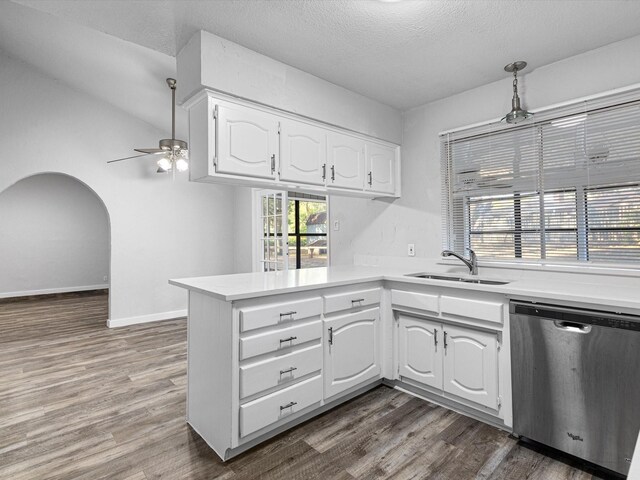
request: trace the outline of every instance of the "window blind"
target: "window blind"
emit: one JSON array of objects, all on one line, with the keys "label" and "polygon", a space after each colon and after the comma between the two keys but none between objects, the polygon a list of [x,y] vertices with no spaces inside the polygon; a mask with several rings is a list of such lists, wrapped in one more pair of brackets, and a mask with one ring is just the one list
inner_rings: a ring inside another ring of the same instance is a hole
[{"label": "window blind", "polygon": [[471,247],[480,258],[536,261],[547,259],[623,263],[640,263],[640,91],[620,97],[602,98],[547,111],[534,122],[512,126],[494,124],[477,129],[446,134],[441,137],[443,247],[463,254]]}]

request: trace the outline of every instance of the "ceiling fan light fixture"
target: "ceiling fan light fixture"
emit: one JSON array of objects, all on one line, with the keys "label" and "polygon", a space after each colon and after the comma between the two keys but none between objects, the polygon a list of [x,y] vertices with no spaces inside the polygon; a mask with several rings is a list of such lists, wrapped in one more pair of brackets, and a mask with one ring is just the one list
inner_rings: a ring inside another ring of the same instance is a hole
[{"label": "ceiling fan light fixture", "polygon": [[506,114],[503,120],[510,124],[517,124],[532,117],[533,113],[522,109],[521,106],[520,99],[517,88],[517,72],[523,69],[527,66],[527,63],[523,61],[516,61],[505,66],[504,70],[510,73],[513,73],[513,89],[512,108],[510,112]]},{"label": "ceiling fan light fixture", "polygon": [[158,170],[156,171],[159,173],[165,173],[171,170],[172,168],[172,160],[167,156],[163,157],[157,161]]},{"label": "ceiling fan light fixture", "polygon": [[177,83],[175,79],[167,78],[166,82],[171,90],[172,98],[171,139],[161,139],[159,142],[159,148],[139,149],[133,149],[143,154],[109,161],[107,163],[119,162],[120,161],[150,155],[163,155],[157,162],[157,173],[164,173],[173,170],[174,166],[177,171],[182,172],[188,170],[188,145],[186,141],[180,140],[175,138],[175,108],[176,104],[175,99],[176,85]]},{"label": "ceiling fan light fixture", "polygon": [[189,166],[187,160],[184,158],[178,158],[175,163],[176,168],[178,172],[184,172],[188,170]]}]

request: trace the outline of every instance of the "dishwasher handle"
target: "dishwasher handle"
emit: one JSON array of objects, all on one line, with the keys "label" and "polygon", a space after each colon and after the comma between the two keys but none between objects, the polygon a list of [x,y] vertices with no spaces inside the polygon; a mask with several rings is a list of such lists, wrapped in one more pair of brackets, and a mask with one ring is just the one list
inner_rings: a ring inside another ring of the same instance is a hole
[{"label": "dishwasher handle", "polygon": [[584,324],[576,322],[555,320],[554,323],[555,327],[561,330],[568,332],[587,334],[591,332],[592,325],[588,324]]}]

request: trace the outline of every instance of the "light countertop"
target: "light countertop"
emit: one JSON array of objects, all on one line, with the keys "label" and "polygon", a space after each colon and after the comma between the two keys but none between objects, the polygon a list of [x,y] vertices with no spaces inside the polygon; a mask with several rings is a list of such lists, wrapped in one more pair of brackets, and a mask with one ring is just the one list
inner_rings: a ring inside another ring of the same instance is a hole
[{"label": "light countertop", "polygon": [[382,267],[354,266],[336,266],[338,267],[316,268],[263,273],[259,272],[179,279],[169,280],[170,284],[209,295],[225,301],[232,301],[278,294],[305,291],[318,288],[342,286],[375,281],[388,281],[419,285],[430,285],[442,287],[498,293],[514,298],[573,302],[600,307],[640,310],[640,280],[637,284],[618,285],[610,280],[594,277],[593,283],[580,283],[556,278],[547,280],[533,279],[512,279],[506,277],[485,276],[481,274],[475,278],[511,280],[507,285],[485,285],[410,277],[406,274],[417,273],[415,269]]}]

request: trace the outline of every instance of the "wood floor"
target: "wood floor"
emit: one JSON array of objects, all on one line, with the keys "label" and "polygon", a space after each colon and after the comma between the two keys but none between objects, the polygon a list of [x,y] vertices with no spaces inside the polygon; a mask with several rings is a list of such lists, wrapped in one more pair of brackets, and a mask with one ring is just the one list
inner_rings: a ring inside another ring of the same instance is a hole
[{"label": "wood floor", "polygon": [[392,389],[382,386],[223,464],[185,423],[186,320],[182,319],[115,329],[105,328],[107,298],[104,294],[30,300],[13,303],[0,303],[0,479],[193,479],[457,479],[582,479],[601,478],[520,444],[502,431]]}]

